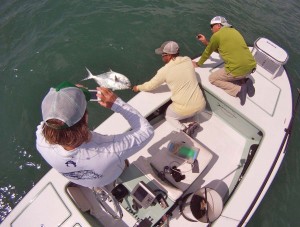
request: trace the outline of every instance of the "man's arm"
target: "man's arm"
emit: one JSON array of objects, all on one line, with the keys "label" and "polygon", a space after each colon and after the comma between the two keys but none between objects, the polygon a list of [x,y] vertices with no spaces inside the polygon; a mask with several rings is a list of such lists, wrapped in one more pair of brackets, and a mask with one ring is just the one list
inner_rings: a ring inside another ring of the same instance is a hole
[{"label": "man's arm", "polygon": [[122,159],[126,159],[137,152],[149,142],[153,136],[154,132],[153,128],[150,124],[138,111],[128,104],[123,102],[119,97],[112,106],[112,110],[120,114],[127,120],[131,127],[131,130],[121,134],[114,136],[114,151],[119,154]]},{"label": "man's arm", "polygon": [[98,94],[98,97],[102,100],[98,103],[101,105],[108,108],[111,108],[114,112],[119,113],[127,120],[131,127],[130,131],[114,136],[113,142],[114,150],[122,159],[126,159],[137,152],[149,142],[153,136],[154,132],[153,128],[150,124],[138,111],[128,104],[116,96],[111,90],[104,88],[96,88],[102,94]]},{"label": "man's arm", "polygon": [[[209,44],[209,42],[203,34],[198,34],[197,37],[198,40],[202,42],[205,46],[208,46]],[[200,60],[197,62],[193,61],[193,64],[195,68],[200,67],[204,62],[204,60],[202,64],[198,63],[200,62]],[[201,58],[203,57],[202,55]]]},{"label": "man's arm", "polygon": [[198,40],[201,41],[206,47],[209,43],[209,42],[203,34],[198,34],[197,37]]},{"label": "man's arm", "polygon": [[161,68],[157,73],[151,80],[140,85],[137,85],[133,87],[133,91],[137,92],[140,91],[149,91],[153,90],[158,87],[165,82],[165,77],[163,72],[162,72],[164,68]]}]

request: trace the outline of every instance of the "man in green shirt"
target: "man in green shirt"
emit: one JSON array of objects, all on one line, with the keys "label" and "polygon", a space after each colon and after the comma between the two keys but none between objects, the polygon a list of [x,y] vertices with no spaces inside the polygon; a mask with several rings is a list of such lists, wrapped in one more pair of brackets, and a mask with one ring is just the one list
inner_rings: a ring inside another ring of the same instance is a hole
[{"label": "man in green shirt", "polygon": [[255,92],[252,80],[247,77],[255,70],[256,62],[249,49],[242,35],[228,23],[224,17],[216,16],[211,21],[211,29],[213,34],[211,37],[210,41],[207,41],[204,35],[200,34],[197,37],[203,44],[207,46],[200,59],[197,63],[194,62],[195,67],[200,67],[209,57],[212,53],[214,51],[218,52],[224,61],[224,67],[214,72],[209,76],[209,80],[212,84],[225,90],[229,95],[240,98],[241,105],[245,104],[247,92],[251,98]]}]

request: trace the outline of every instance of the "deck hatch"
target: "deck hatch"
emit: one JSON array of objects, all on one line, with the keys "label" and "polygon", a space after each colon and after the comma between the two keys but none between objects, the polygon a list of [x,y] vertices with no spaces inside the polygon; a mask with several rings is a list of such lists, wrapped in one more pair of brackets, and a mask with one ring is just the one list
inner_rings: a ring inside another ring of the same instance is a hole
[{"label": "deck hatch", "polygon": [[[66,206],[52,184],[48,183],[37,195],[21,212],[11,224],[12,227],[37,226],[60,226],[71,216],[71,212]],[[51,198],[51,200],[48,199]]]}]

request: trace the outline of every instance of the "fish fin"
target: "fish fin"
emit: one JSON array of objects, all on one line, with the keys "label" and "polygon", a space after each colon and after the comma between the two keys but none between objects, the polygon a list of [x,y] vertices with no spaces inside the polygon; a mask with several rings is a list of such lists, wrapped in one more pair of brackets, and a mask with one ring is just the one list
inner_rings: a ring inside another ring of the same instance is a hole
[{"label": "fish fin", "polygon": [[119,78],[118,80],[117,76],[115,76],[115,82],[119,82]]},{"label": "fish fin", "polygon": [[87,73],[88,71],[88,76],[85,78],[81,80],[84,80],[93,79],[95,76],[91,73],[87,67],[86,66]]}]

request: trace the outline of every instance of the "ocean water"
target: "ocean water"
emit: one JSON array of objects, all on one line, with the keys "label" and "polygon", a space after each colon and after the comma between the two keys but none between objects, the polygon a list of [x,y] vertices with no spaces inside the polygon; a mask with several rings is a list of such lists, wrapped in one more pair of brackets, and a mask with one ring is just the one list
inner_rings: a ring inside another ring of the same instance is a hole
[{"label": "ocean water", "polygon": [[[37,124],[41,121],[40,103],[50,88],[65,80],[77,83],[87,75],[85,66],[97,75],[111,69],[128,76],[133,84],[138,84],[151,78],[162,64],[160,57],[155,55],[154,50],[165,40],[176,40],[180,45],[181,54],[193,57],[200,54],[205,48],[194,38],[196,34],[201,32],[209,38],[211,34],[209,24],[212,17],[219,15],[225,16],[244,36],[248,44],[252,44],[258,37],[266,37],[286,49],[290,57],[286,66],[290,76],[294,98],[297,98],[297,87],[300,87],[300,48],[298,44],[300,39],[300,6],[297,0],[280,1],[276,0],[221,0],[217,1],[207,0],[190,1],[170,0],[122,0],[61,1],[39,0],[1,0],[0,11],[0,151],[0,223],[13,208],[50,168],[35,150],[35,132]],[[289,147],[284,161],[270,189],[248,225],[249,226],[298,226],[298,205],[300,201],[300,158],[299,149],[300,123],[298,110]],[[106,110],[90,102],[89,107],[90,128],[94,128],[111,114],[111,110]],[[130,90],[116,92],[120,97],[127,101],[135,94]],[[96,85],[93,81],[81,82],[92,89]]]}]

